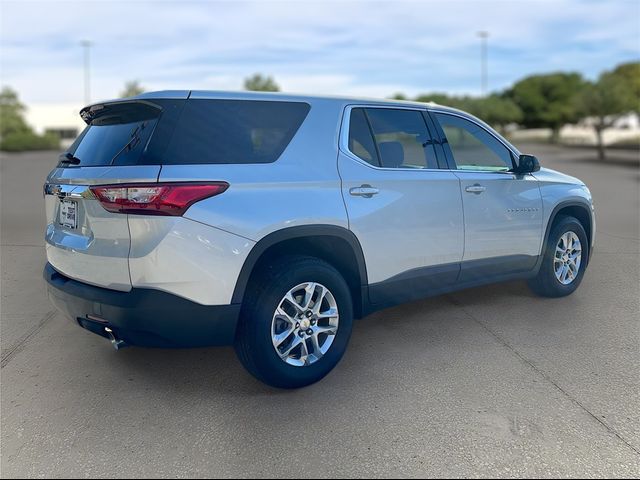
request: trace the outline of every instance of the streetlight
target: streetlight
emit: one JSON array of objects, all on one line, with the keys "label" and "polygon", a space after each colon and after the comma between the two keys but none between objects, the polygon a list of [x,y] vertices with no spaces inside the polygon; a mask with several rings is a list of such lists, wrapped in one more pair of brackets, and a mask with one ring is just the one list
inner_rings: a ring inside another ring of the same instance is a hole
[{"label": "streetlight", "polygon": [[488,69],[487,60],[488,52],[487,43],[489,35],[489,31],[480,31],[476,33],[481,40],[481,90],[482,96],[486,96],[488,89]]},{"label": "streetlight", "polygon": [[84,53],[84,97],[85,106],[90,104],[90,49],[93,44],[90,40],[84,40],[79,43],[83,47]]}]

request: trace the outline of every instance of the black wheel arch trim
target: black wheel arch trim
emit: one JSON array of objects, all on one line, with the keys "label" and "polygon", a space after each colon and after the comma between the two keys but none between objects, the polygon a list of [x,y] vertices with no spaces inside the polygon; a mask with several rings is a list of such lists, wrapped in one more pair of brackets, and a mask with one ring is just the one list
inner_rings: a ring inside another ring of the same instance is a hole
[{"label": "black wheel arch trim", "polygon": [[302,239],[306,237],[336,237],[346,241],[351,247],[357,263],[361,286],[368,286],[368,280],[364,255],[360,243],[355,234],[346,228],[335,225],[311,224],[284,228],[271,233],[267,235],[258,241],[251,250],[246,258],[236,282],[232,298],[231,303],[238,303],[242,302],[248,282],[256,264],[264,252],[271,247],[285,241],[295,239]]},{"label": "black wheel arch trim", "polygon": [[593,235],[593,221],[592,217],[591,206],[587,201],[572,200],[568,200],[559,203],[553,208],[546,226],[544,237],[544,241],[536,270],[540,268],[544,254],[548,245],[549,236],[551,228],[554,223],[559,212],[568,207],[577,207],[583,209],[587,214],[589,231],[586,231],[588,238],[588,245],[587,266],[591,258]]}]

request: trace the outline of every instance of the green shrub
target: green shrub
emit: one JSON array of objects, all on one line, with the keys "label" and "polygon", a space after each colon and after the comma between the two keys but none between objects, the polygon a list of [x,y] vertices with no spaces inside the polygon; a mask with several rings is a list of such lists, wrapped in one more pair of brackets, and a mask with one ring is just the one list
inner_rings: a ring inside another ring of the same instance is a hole
[{"label": "green shrub", "polygon": [[38,135],[29,131],[24,131],[22,132],[14,132],[7,135],[0,142],[0,150],[4,151],[15,152],[34,150],[57,150],[60,146],[60,141],[58,137],[52,134]]}]

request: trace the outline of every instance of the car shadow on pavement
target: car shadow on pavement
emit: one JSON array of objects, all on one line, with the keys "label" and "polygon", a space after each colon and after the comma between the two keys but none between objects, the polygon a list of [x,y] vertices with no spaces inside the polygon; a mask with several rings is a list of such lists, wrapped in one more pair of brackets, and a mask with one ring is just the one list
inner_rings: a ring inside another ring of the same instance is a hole
[{"label": "car shadow on pavement", "polygon": [[[465,309],[472,310],[476,307],[494,302],[505,302],[505,296],[517,301],[534,296],[523,282],[511,282],[466,290],[462,293],[440,296],[414,302],[383,310],[356,321],[350,345],[340,367],[319,384],[338,381],[346,390],[354,387],[350,378],[364,378],[373,376],[381,357],[390,359],[384,369],[402,368],[405,360],[414,362],[418,354],[427,362],[444,349],[449,352],[461,349],[470,342],[476,342],[477,326],[461,308],[456,296],[463,296]],[[212,394],[238,396],[267,396],[300,395],[293,391],[275,389],[262,384],[248,374],[237,359],[232,347],[185,349],[151,349],[132,347],[102,358],[122,376],[122,382],[143,382],[150,388],[172,392],[180,391],[180,395],[197,396]],[[311,390],[319,391],[314,385]]]}]

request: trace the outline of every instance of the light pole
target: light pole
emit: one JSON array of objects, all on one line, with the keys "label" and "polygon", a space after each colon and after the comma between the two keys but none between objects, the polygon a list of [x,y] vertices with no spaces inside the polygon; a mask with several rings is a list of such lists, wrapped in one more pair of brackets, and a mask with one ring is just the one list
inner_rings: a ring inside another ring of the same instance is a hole
[{"label": "light pole", "polygon": [[80,43],[83,48],[84,52],[84,99],[85,105],[89,105],[91,97],[90,92],[90,49],[93,44],[88,40],[84,40]]},{"label": "light pole", "polygon": [[486,96],[488,89],[488,47],[487,43],[488,43],[489,31],[480,31],[476,33],[481,40],[481,92],[482,96]]}]

